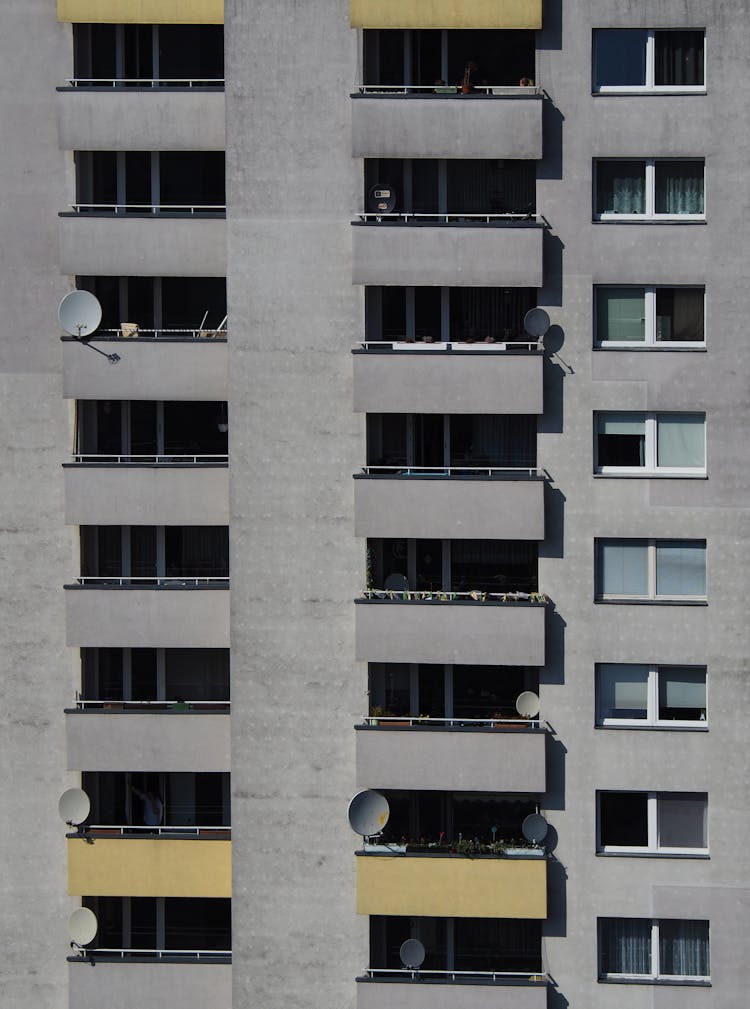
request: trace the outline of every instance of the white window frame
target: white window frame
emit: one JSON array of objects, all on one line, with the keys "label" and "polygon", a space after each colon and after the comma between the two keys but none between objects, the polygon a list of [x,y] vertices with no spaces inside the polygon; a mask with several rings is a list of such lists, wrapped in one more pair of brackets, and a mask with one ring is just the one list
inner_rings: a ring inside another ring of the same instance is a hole
[{"label": "white window frame", "polygon": [[[662,94],[666,95],[683,94],[707,94],[706,32],[705,28],[691,27],[667,29],[646,29],[646,74],[645,85],[598,85],[596,80],[597,58],[597,32],[629,29],[602,26],[594,29],[592,41],[592,91],[594,95],[604,94],[615,95]],[[656,46],[655,42],[656,32],[670,31],[702,31],[704,52],[704,82],[700,85],[655,85]]]},{"label": "white window frame", "polygon": [[[666,350],[677,349],[701,349],[706,347],[706,309],[705,286],[700,284],[692,285],[687,284],[633,285],[599,283],[594,286],[594,297],[593,320],[595,340],[594,345],[598,349],[639,350],[643,348]],[[661,290],[699,290],[703,292],[704,341],[669,341],[657,339],[657,292]],[[599,289],[640,291],[644,294],[644,325],[645,329],[643,341],[618,341],[605,339],[598,331],[598,293]]]},{"label": "white window frame", "polygon": [[[624,157],[608,156],[594,158],[593,220],[605,222],[705,222],[707,218],[706,162],[704,157]],[[656,164],[684,162],[702,162],[704,189],[703,195],[704,209],[702,214],[668,214],[656,213],[655,208],[656,193],[655,188]],[[600,213],[596,210],[598,186],[598,166],[606,162],[645,162],[645,209],[643,214],[625,214],[606,212]]]},{"label": "white window frame", "polygon": [[601,966],[601,951],[603,939],[604,922],[611,920],[638,920],[650,922],[651,930],[651,961],[652,973],[646,974],[604,973],[599,970],[599,980],[629,980],[647,982],[662,982],[671,983],[692,982],[710,983],[712,975],[687,975],[661,974],[660,969],[659,928],[662,921],[707,921],[708,927],[708,951],[710,964],[710,922],[705,919],[637,919],[629,918],[618,919],[613,916],[599,917],[598,924],[598,962]]},{"label": "white window frame", "polygon": [[[595,597],[597,601],[615,601],[620,602],[643,601],[647,602],[668,601],[678,603],[707,602],[707,593],[699,596],[681,595],[674,596],[657,594],[657,546],[666,542],[688,542],[704,544],[704,551],[706,590],[708,585],[707,548],[707,541],[701,538],[679,537],[675,539],[667,537],[654,538],[636,537],[604,537],[595,538]],[[629,542],[633,540],[647,543],[647,561],[648,591],[646,595],[605,594],[600,590],[599,581],[601,560],[600,545],[604,542]]]},{"label": "white window frame", "polygon": [[[622,790],[620,794],[646,796],[647,804],[647,820],[648,842],[646,846],[626,845],[605,845],[601,843],[601,794],[616,794],[618,790],[601,789],[597,791],[596,826],[596,849],[598,853],[625,855],[673,855],[703,857],[709,854],[708,842],[704,847],[672,847],[659,845],[658,805],[661,798],[675,798],[686,795],[705,795],[706,815],[707,821],[708,793],[668,792],[649,791],[645,792]],[[706,838],[708,841],[708,829],[706,825]]]},{"label": "white window frame", "polygon": [[[673,467],[659,466],[657,455],[659,419],[665,417],[679,417],[682,412],[670,411],[647,412],[641,411],[594,411],[594,473],[601,475],[618,476],[669,477],[698,478],[705,477],[707,473],[706,462],[707,445],[706,426],[706,416],[703,412],[703,467]],[[600,466],[598,461],[599,439],[598,422],[600,417],[614,413],[632,413],[633,418],[644,417],[645,442],[644,465],[635,467],[627,466]],[[692,416],[693,412],[686,412]]]},{"label": "white window frame", "polygon": [[[708,710],[708,681],[707,666],[702,666],[636,663],[597,663],[595,674],[596,716],[596,724],[601,727],[608,727],[612,726],[640,728],[700,729],[704,730],[708,728],[707,714]],[[605,668],[612,665],[623,665],[648,666],[647,685],[647,704],[646,717],[640,719],[603,716],[600,704],[602,679]],[[674,668],[686,668],[703,671],[706,675],[705,717],[697,720],[672,720],[659,718],[659,680],[662,669],[665,673]]]}]

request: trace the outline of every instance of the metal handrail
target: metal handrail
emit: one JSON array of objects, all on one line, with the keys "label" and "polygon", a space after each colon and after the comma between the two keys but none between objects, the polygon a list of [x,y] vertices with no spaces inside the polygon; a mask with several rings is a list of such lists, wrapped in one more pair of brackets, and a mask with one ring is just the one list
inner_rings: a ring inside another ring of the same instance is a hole
[{"label": "metal handrail", "polygon": [[157,454],[117,455],[109,453],[87,454],[72,453],[72,458],[75,463],[84,464],[93,464],[106,460],[114,464],[132,464],[136,465],[144,463],[163,465],[176,464],[199,464],[212,465],[228,463],[228,454],[206,454],[184,455],[177,454],[161,455]]},{"label": "metal handrail", "polygon": [[164,836],[191,834],[197,836],[203,833],[231,833],[231,825],[221,826],[210,826],[188,825],[183,826],[171,825],[166,826],[118,825],[90,824],[85,830],[89,834],[96,831],[117,831],[119,835],[124,837],[130,834],[144,834]]},{"label": "metal handrail", "polygon": [[416,340],[411,341],[405,340],[386,340],[362,341],[358,344],[364,349],[411,349],[441,351],[457,351],[478,349],[499,352],[505,352],[510,348],[524,348],[531,351],[543,351],[543,343],[538,341],[497,340],[493,342],[488,342],[481,340],[472,342],[455,340],[446,342],[438,341],[431,342]]},{"label": "metal handrail", "polygon": [[182,712],[186,710],[183,705],[190,707],[213,707],[222,706],[230,708],[230,700],[194,700],[186,699],[179,701],[173,700],[140,700],[118,699],[85,699],[77,697],[75,703],[77,708],[83,710],[88,707],[94,708],[111,705],[120,705],[127,706],[133,709],[155,707],[159,709],[173,710],[179,704],[178,710]]},{"label": "metal handrail", "polygon": [[145,583],[168,587],[177,583],[182,585],[189,584],[197,586],[209,583],[229,584],[229,576],[135,576],[80,576],[75,580],[82,585],[90,584],[105,585],[137,585]]},{"label": "metal handrail", "polygon": [[171,85],[190,88],[194,86],[225,86],[225,78],[67,78],[66,83],[74,88],[85,86],[103,86],[115,88],[126,85],[141,85],[155,87],[159,85]]},{"label": "metal handrail", "polygon": [[130,957],[146,957],[158,959],[173,957],[191,957],[197,960],[208,958],[231,958],[232,950],[201,950],[159,949],[117,948],[85,948],[80,948],[81,957],[101,955],[110,956],[117,956],[123,959]]},{"label": "metal handrail", "polygon": [[131,211],[149,212],[153,214],[157,214],[167,211],[189,212],[191,214],[211,212],[226,212],[226,204],[220,205],[201,204],[185,205],[159,204],[135,204],[119,203],[111,204],[77,203],[68,205],[75,213],[79,213],[83,210],[93,210],[110,211],[116,214]]},{"label": "metal handrail", "polygon": [[409,212],[387,211],[372,212],[356,211],[356,215],[363,221],[373,219],[380,221],[384,218],[397,218],[406,222],[410,219],[425,219],[436,220],[440,223],[447,223],[452,220],[461,221],[483,221],[489,224],[493,221],[510,220],[529,221],[538,219],[536,212],[520,213],[467,213],[457,212],[451,213],[431,212]]},{"label": "metal handrail", "polygon": [[395,465],[369,465],[361,467],[363,473],[369,475],[381,472],[391,475],[399,476],[424,475],[448,477],[466,475],[488,475],[508,473],[517,474],[524,474],[530,477],[542,475],[543,471],[537,466],[520,467],[506,466],[485,466],[481,467],[467,466],[403,466]]},{"label": "metal handrail", "polygon": [[541,729],[543,722],[537,718],[473,718],[418,716],[365,716],[362,721],[369,726],[376,726],[380,723],[386,723],[393,722],[401,724],[406,721],[413,727],[427,724],[451,727],[473,725],[484,727],[506,725],[520,725],[535,729]]},{"label": "metal handrail", "polygon": [[88,342],[94,342],[103,335],[130,341],[143,338],[159,339],[160,335],[164,337],[169,338],[182,334],[187,338],[198,339],[226,338],[228,331],[227,327],[221,328],[205,327],[201,329],[169,328],[162,327],[157,329],[139,327],[137,332],[123,338],[121,327],[97,329],[96,334],[86,338]]},{"label": "metal handrail", "polygon": [[444,590],[382,589],[366,588],[361,595],[366,599],[451,602],[464,600],[477,602],[496,601],[504,603],[527,602],[545,605],[548,601],[545,593],[537,592],[512,591],[504,592],[490,592],[479,590],[464,591]]},{"label": "metal handrail", "polygon": [[366,975],[374,979],[376,975],[399,975],[415,979],[421,977],[440,977],[453,980],[457,978],[480,978],[494,981],[503,980],[535,981],[549,983],[549,975],[545,972],[492,971],[423,970],[404,967],[400,968],[365,968]]},{"label": "metal handrail", "polygon": [[[427,85],[398,84],[394,85],[359,85],[358,89],[361,94],[382,93],[430,92],[443,97],[450,97],[452,93],[461,94],[461,85],[439,85],[435,84]],[[493,94],[497,90],[501,92],[501,96],[508,94],[513,95],[517,93],[539,95],[543,94],[543,90],[540,86],[530,85],[526,86],[516,85],[488,84],[477,85],[471,84],[472,91]],[[447,89],[455,87],[455,92]]]}]

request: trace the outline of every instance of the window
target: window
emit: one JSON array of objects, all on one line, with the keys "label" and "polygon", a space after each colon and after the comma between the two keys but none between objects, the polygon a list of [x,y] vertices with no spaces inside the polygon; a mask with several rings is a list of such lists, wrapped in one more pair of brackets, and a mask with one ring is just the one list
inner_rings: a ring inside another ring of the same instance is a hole
[{"label": "window", "polygon": [[707,794],[702,793],[610,792],[598,792],[598,820],[597,851],[604,853],[639,854],[707,854]]},{"label": "window", "polygon": [[597,346],[632,348],[636,346],[669,346],[702,344],[705,340],[704,311],[705,292],[703,288],[677,287],[640,287],[600,286],[595,289],[595,326]]},{"label": "window", "polygon": [[705,475],[705,415],[688,413],[607,413],[595,414],[595,472],[605,474]]},{"label": "window", "polygon": [[704,600],[706,596],[706,542],[698,540],[601,539],[596,542],[596,596],[598,600],[615,599],[620,601],[635,600]]},{"label": "window", "polygon": [[709,942],[709,922],[704,920],[599,918],[599,980],[640,979],[645,981],[666,980],[710,980]]},{"label": "window", "polygon": [[594,31],[593,46],[593,91],[598,92],[701,92],[705,91],[705,31],[697,30],[598,29]]},{"label": "window", "polygon": [[597,160],[595,166],[595,219],[602,220],[705,220],[704,183],[704,161],[681,159],[629,159],[625,160]]},{"label": "window", "polygon": [[679,666],[636,664],[605,663],[598,665],[596,673],[597,725],[630,725],[636,727],[654,725],[674,727],[706,725],[706,668],[702,666]]}]

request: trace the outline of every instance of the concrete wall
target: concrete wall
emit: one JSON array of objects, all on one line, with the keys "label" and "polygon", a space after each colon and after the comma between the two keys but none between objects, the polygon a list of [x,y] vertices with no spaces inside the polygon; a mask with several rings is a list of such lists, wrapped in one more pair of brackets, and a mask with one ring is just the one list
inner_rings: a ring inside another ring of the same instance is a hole
[{"label": "concrete wall", "polygon": [[542,96],[520,96],[466,99],[459,96],[442,98],[409,96],[387,98],[371,96],[355,97],[352,102],[352,154],[356,157],[403,158],[477,158],[538,159],[542,157]]},{"label": "concrete wall", "polygon": [[543,228],[532,225],[423,225],[363,224],[355,223],[352,227],[353,259],[352,277],[355,284],[409,286],[485,286],[540,287],[542,283],[542,250]]},{"label": "concrete wall", "polygon": [[[58,149],[53,89],[71,70],[69,29],[56,24],[51,0],[13,0],[3,5],[0,74],[0,175],[3,181],[0,221],[2,239],[0,369],[0,554],[4,573],[0,595],[3,629],[0,668],[4,699],[0,721],[0,804],[14,813],[0,831],[0,887],[4,897],[0,920],[0,1001],[10,1009],[32,1005],[41,1009],[67,1009],[67,917],[74,903],[65,894],[65,829],[55,812],[59,795],[76,780],[65,772],[62,709],[74,686],[65,646],[63,597],[60,588],[72,560],[72,537],[64,525],[61,474],[58,465],[69,445],[67,412],[61,399],[60,353],[54,324],[56,304],[68,288],[59,275],[56,252],[57,210],[67,202],[65,157]],[[12,823],[25,825],[22,839]]]},{"label": "concrete wall", "polygon": [[363,728],[356,730],[357,788],[494,792],[542,792],[546,790],[545,767],[545,733],[541,731],[524,731],[519,729],[455,730]]},{"label": "concrete wall", "polygon": [[543,356],[537,353],[478,351],[398,351],[392,353],[376,351],[353,353],[354,379],[354,409],[359,412],[430,413],[470,413],[537,414],[543,411]]},{"label": "concrete wall", "polygon": [[454,1009],[459,1006],[463,1009],[547,1009],[547,985],[529,986],[470,985],[451,984],[447,985],[432,984],[360,982],[357,987],[357,1009],[381,1009],[385,1003],[392,1009]]},{"label": "concrete wall", "polygon": [[[538,299],[553,318],[556,350],[548,375],[538,461],[550,471],[557,494],[547,513],[549,535],[539,560],[540,584],[555,598],[557,610],[548,639],[549,661],[540,683],[543,711],[556,730],[546,811],[559,839],[555,854],[566,871],[550,878],[550,918],[545,927],[545,963],[559,987],[550,1005],[640,1009],[732,1006],[746,1001],[743,953],[750,939],[747,912],[748,854],[728,837],[724,824],[732,821],[736,837],[744,834],[748,817],[739,796],[746,790],[749,637],[745,601],[748,569],[747,372],[737,341],[745,327],[748,238],[736,215],[748,203],[748,137],[735,126],[747,117],[743,91],[748,61],[740,30],[750,13],[748,2],[728,5],[708,0],[664,0],[658,4],[589,0],[583,4],[546,4],[537,71],[551,97],[536,203],[551,226],[544,286]],[[697,410],[707,412],[709,478],[704,481],[593,478],[593,412],[602,409]],[[707,27],[707,96],[591,96],[591,30],[595,27]],[[705,537],[708,557],[708,607],[608,606],[593,603],[593,541],[595,536]],[[598,916],[710,918],[712,988],[597,985],[596,922]],[[595,856],[595,791],[609,789],[708,790],[710,861]],[[594,665],[598,662],[706,663],[708,670],[708,733],[594,729]],[[705,157],[707,222],[703,226],[591,224],[594,157]],[[593,284],[706,284],[706,353],[592,350]]]},{"label": "concrete wall", "polygon": [[152,712],[87,710],[65,714],[67,742],[67,766],[69,770],[168,772],[226,772],[230,770],[230,720],[228,714],[176,712]]},{"label": "concrete wall", "polygon": [[69,964],[70,1005],[83,1009],[131,1009],[136,1005],[143,1009],[203,1009],[208,1005],[218,1009],[231,1009],[231,964],[129,963],[122,964],[97,962],[94,968],[87,962]]},{"label": "concrete wall", "polygon": [[73,525],[96,525],[105,515],[109,525],[227,525],[229,520],[228,493],[228,471],[226,467],[200,466],[129,466],[80,464],[64,466],[66,522]]},{"label": "concrete wall", "polygon": [[475,603],[463,602],[452,603],[363,601],[356,606],[356,657],[362,661],[429,663],[453,662],[463,664],[543,665],[545,653],[545,607],[540,605]]},{"label": "concrete wall", "polygon": [[150,589],[109,587],[105,588],[67,588],[65,594],[67,644],[76,647],[229,647],[229,591],[225,589],[175,588]]},{"label": "concrete wall", "polygon": [[227,366],[227,341],[202,340],[179,341],[135,340],[91,341],[93,345],[108,354],[115,352],[122,358],[115,364],[109,364],[101,355],[86,349],[73,340],[62,342],[63,396],[74,399],[200,400],[209,401],[225,401],[228,393]]},{"label": "concrete wall", "polygon": [[517,480],[497,479],[424,478],[407,476],[396,478],[363,477],[355,479],[355,536],[371,537],[507,539],[535,540],[544,538],[544,481],[540,479]]},{"label": "concrete wall", "polygon": [[[226,272],[226,222],[221,218],[123,217],[91,217],[65,214],[59,217],[59,268],[62,273],[72,275],[149,276],[224,276]],[[71,193],[67,202],[72,204],[74,197]]]},{"label": "concrete wall", "polygon": [[71,151],[123,151],[130,150],[170,151],[225,150],[224,92],[205,90],[201,88],[185,90],[99,90],[72,88],[58,90],[57,97],[60,148]]}]

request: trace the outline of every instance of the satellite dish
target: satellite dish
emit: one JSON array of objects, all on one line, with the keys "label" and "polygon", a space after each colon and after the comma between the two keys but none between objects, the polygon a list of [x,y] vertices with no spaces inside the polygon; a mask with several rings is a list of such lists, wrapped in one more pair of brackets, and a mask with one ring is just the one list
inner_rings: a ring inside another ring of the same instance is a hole
[{"label": "satellite dish", "polygon": [[59,799],[58,808],[59,813],[64,822],[68,824],[79,825],[87,819],[90,811],[90,798],[84,790],[77,788],[72,788],[65,791]]},{"label": "satellite dish", "polygon": [[533,718],[539,713],[540,703],[538,695],[531,691],[524,691],[518,697],[516,701],[516,709],[519,715],[524,718]]},{"label": "satellite dish", "polygon": [[73,943],[78,946],[86,946],[94,940],[98,929],[98,921],[96,916],[93,911],[86,907],[80,907],[73,911],[68,920],[68,932]]},{"label": "satellite dish", "polygon": [[387,184],[377,183],[370,188],[368,195],[368,205],[370,212],[378,214],[388,214],[394,211],[396,204],[396,193],[393,187]]},{"label": "satellite dish", "polygon": [[541,338],[546,334],[550,327],[550,319],[548,314],[544,309],[538,308],[533,308],[525,314],[523,323],[524,329],[527,334],[536,338]]},{"label": "satellite dish", "polygon": [[403,966],[409,969],[416,969],[420,967],[424,961],[426,954],[425,946],[420,940],[411,938],[405,941],[401,944],[399,952],[400,958]]},{"label": "satellite dish", "polygon": [[84,290],[76,290],[64,296],[61,301],[58,308],[58,320],[63,330],[69,334],[79,339],[93,334],[101,323],[102,311],[101,305],[97,298],[89,292]]},{"label": "satellite dish", "polygon": [[384,584],[384,590],[403,591],[407,591],[409,588],[408,576],[400,573],[391,573],[386,578]]},{"label": "satellite dish", "polygon": [[350,825],[355,832],[365,837],[376,835],[382,832],[388,820],[390,811],[387,799],[379,793],[371,790],[366,790],[356,794],[350,802],[348,810],[348,817]]},{"label": "satellite dish", "polygon": [[522,833],[526,839],[535,845],[540,844],[546,837],[549,825],[543,816],[535,813],[527,816],[522,823]]}]

